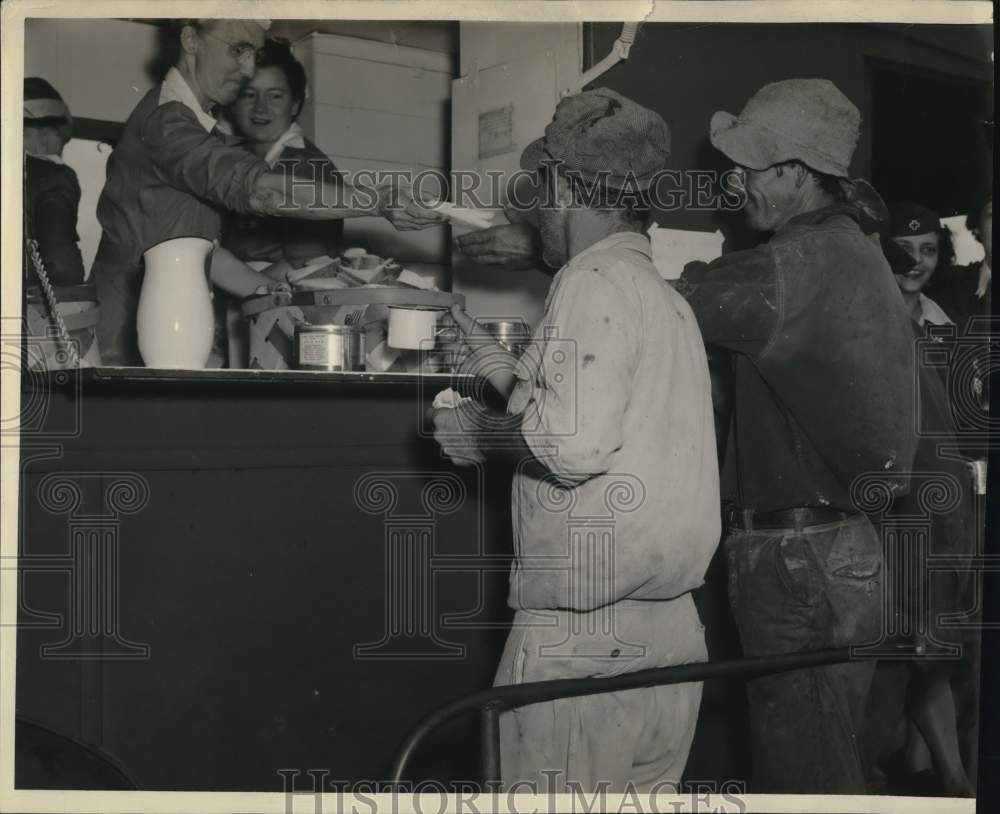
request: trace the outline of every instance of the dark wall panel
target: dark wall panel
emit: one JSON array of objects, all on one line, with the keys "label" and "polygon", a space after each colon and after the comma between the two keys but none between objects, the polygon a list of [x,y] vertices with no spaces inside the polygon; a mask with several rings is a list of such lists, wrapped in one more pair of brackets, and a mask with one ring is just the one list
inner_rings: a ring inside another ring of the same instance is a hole
[{"label": "dark wall panel", "polygon": [[[504,637],[510,541],[508,473],[494,470],[455,472],[415,430],[423,406],[415,385],[396,392],[294,393],[241,389],[196,391],[179,386],[132,394],[84,392],[77,401],[56,394],[49,405],[53,423],[67,410],[82,407],[82,433],[63,443],[61,456],[28,464],[22,481],[25,588],[22,623],[41,611],[63,615],[61,626],[19,630],[17,703],[19,714],[107,752],[142,789],[281,790],[280,769],[326,769],[339,780],[383,779],[393,754],[409,729],[430,710],[491,683]],[[118,574],[109,587],[119,614],[111,635],[88,635],[94,614],[77,607],[70,586],[86,569],[71,557],[73,533],[110,514],[108,486],[124,478],[146,491],[145,505],[108,523],[118,546]],[[424,776],[472,777],[476,732],[462,726],[429,745],[416,769]],[[377,473],[396,493],[396,507],[381,513],[372,509],[380,495],[356,496],[359,480]],[[54,505],[51,478],[78,488],[78,506]],[[423,489],[442,476],[454,499],[444,512]],[[76,624],[78,651],[42,656],[39,649],[68,638]],[[394,626],[400,635],[365,655],[355,646],[379,643]],[[447,614],[470,614],[469,627],[451,626]],[[387,535],[410,529],[411,537],[387,548]],[[149,646],[148,656],[131,657],[138,645]]]}]

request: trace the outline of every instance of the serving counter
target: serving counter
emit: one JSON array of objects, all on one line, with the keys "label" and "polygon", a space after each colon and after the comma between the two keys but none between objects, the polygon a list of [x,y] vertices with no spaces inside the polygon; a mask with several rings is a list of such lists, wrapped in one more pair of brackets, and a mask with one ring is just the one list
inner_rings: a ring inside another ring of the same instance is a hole
[{"label": "serving counter", "polygon": [[[17,714],[104,750],[142,790],[281,790],[284,772],[318,770],[334,781],[380,780],[405,733],[431,709],[490,683],[507,629],[506,589],[510,550],[509,472],[495,467],[455,469],[421,428],[425,410],[441,388],[469,388],[471,381],[446,375],[240,371],[169,371],[101,368],[27,375],[22,389],[20,585],[17,678]],[[416,769],[422,777],[474,778],[476,734],[473,721],[441,734]]]}]

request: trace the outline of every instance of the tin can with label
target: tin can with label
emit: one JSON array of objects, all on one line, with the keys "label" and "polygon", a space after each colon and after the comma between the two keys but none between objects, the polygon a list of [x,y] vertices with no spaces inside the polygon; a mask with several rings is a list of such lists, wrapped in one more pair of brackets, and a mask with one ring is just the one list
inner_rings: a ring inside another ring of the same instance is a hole
[{"label": "tin can with label", "polygon": [[297,369],[306,370],[339,371],[356,371],[365,369],[364,334],[357,325],[322,325],[300,324],[295,329],[295,356]]}]

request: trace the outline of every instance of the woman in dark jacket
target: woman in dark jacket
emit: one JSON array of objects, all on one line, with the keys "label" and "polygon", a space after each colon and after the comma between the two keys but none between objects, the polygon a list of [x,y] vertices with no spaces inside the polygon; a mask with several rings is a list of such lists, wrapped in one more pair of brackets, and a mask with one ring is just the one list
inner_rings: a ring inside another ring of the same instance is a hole
[{"label": "woman in dark jacket", "polygon": [[[53,305],[42,287],[43,274],[55,303],[54,307],[70,340],[74,341],[80,365],[96,365],[101,363],[100,350],[96,338],[96,293],[92,284],[85,284],[83,263],[76,230],[81,191],[76,172],[61,159],[64,148],[71,138],[72,122],[68,107],[53,86],[44,79],[31,77],[24,80],[23,124],[24,128],[24,159],[23,218],[24,236],[23,281],[26,328],[25,363],[32,368],[53,369],[76,365],[60,339],[53,343],[49,338],[59,325],[52,312]],[[38,253],[31,252],[32,240]]]},{"label": "woman in dark jacket", "polygon": [[[918,440],[909,490],[883,519],[883,538],[886,543],[886,584],[890,586],[890,609],[895,618],[889,624],[893,644],[919,648],[926,657],[904,665],[888,660],[879,665],[870,698],[863,746],[872,764],[882,757],[888,793],[913,794],[928,793],[959,797],[974,796],[974,761],[962,742],[968,734],[959,724],[959,701],[977,705],[978,641],[965,616],[975,604],[972,573],[959,569],[930,571],[935,558],[973,556],[976,538],[968,461],[962,456],[953,421],[948,370],[918,363],[915,396],[919,405]],[[947,339],[936,330],[953,324],[941,308],[922,292],[940,264],[950,263],[953,257],[949,236],[934,212],[911,202],[878,213],[870,230],[876,233],[911,315],[915,342],[932,344],[947,356]],[[883,755],[901,746],[891,759]],[[955,621],[965,622],[966,630],[955,626]]]},{"label": "woman in dark jacket", "polygon": [[[45,79],[30,77],[24,80],[24,144],[25,158],[24,213],[26,236],[37,241],[39,253],[52,284],[58,286],[75,286],[84,283],[84,271],[76,229],[81,190],[74,170],[63,162],[62,155],[66,143],[70,140],[72,127],[69,109],[58,92]],[[30,260],[26,254],[25,281],[28,286],[39,284]]]}]

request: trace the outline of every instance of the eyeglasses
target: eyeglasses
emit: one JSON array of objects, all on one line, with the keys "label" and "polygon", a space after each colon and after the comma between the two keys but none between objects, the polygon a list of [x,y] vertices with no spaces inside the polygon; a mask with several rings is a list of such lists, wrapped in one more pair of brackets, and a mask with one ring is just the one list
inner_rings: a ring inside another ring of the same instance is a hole
[{"label": "eyeglasses", "polygon": [[202,33],[227,45],[230,56],[237,61],[242,61],[248,57],[252,57],[255,64],[262,60],[264,53],[264,48],[258,48],[251,43],[245,41],[233,43],[218,36],[209,31],[202,29]]}]

